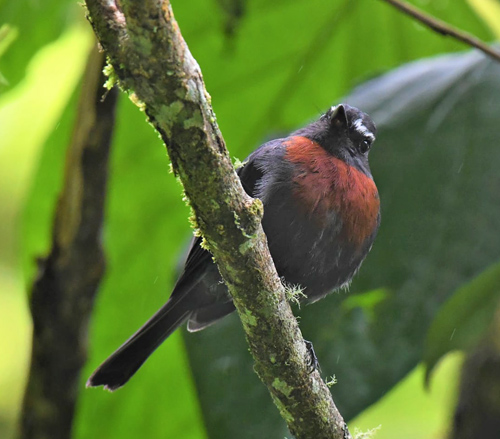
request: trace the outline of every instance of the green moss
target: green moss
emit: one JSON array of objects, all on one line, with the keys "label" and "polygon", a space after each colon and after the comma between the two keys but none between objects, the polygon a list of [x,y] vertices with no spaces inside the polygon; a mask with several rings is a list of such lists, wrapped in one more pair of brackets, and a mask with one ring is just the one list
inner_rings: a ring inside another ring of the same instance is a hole
[{"label": "green moss", "polygon": [[196,110],[191,118],[185,120],[184,123],[184,127],[186,130],[191,128],[193,127],[201,129],[205,128],[204,127],[204,123],[203,118],[200,111]]},{"label": "green moss", "polygon": [[[209,246],[207,241],[203,236],[201,243],[200,242],[200,247],[204,249],[205,250],[209,251]],[[201,236],[201,233],[200,234]]]},{"label": "green moss", "polygon": [[[182,87],[177,87],[174,92],[177,98],[178,98],[182,101],[184,101],[186,96],[186,90]],[[176,72],[172,71],[168,71],[165,73],[169,76],[171,76]]]},{"label": "green moss", "polygon": [[257,199],[254,199],[251,206],[250,207],[250,211],[252,215],[256,215],[260,220],[262,218],[264,211],[263,203],[260,199],[256,198]]},{"label": "green moss", "polygon": [[192,210],[191,210],[188,220],[191,226],[195,231],[196,236],[201,236],[201,233],[199,233],[199,225],[196,216]]},{"label": "green moss", "polygon": [[283,419],[285,420],[287,424],[294,422],[294,418],[292,414],[291,414],[280,400],[280,399],[275,396],[275,395],[271,395],[273,396],[273,400],[279,411]]},{"label": "green moss", "polygon": [[[236,225],[238,229],[242,232],[243,236],[250,239],[254,238],[257,236],[254,234],[249,234],[245,228],[241,226],[241,220],[239,216],[235,211],[234,213],[235,225]],[[245,245],[246,244],[242,244],[240,247],[240,253],[242,245],[244,247]],[[246,248],[243,248],[244,251],[248,250],[248,248],[244,249]]]},{"label": "green moss", "polygon": [[[157,118],[163,122],[161,125],[168,129],[176,123],[180,114],[184,107],[184,104],[180,101],[175,101],[168,105],[163,105],[160,110]],[[168,136],[172,135],[168,131]]]},{"label": "green moss", "polygon": [[144,112],[146,108],[146,107],[145,103],[134,93],[136,92],[133,92],[129,93],[129,98],[140,110]]},{"label": "green moss", "polygon": [[249,310],[245,310],[244,314],[240,314],[240,318],[243,324],[243,325],[253,327],[257,326],[257,319]]},{"label": "green moss", "polygon": [[210,203],[212,207],[212,209],[217,210],[221,209],[220,208],[220,205],[218,204],[216,200],[212,199],[210,202]]},{"label": "green moss", "polygon": [[239,158],[235,157],[234,158],[233,157],[234,161],[233,167],[234,165],[235,170],[237,170],[242,167],[247,163],[246,161],[242,162]]},{"label": "green moss", "polygon": [[[191,206],[190,201],[188,197],[184,191],[183,189],[182,196],[182,200],[185,204],[187,207],[191,208]],[[179,176],[176,176],[176,179],[179,184],[183,187],[182,182]],[[194,215],[194,212],[193,213]]]},{"label": "green moss", "polygon": [[330,388],[336,384],[337,384],[338,381],[335,375],[332,375],[325,383],[327,386],[328,387]]},{"label": "green moss", "polygon": [[239,215],[235,212],[232,214],[234,215],[235,223],[238,228],[239,230],[240,228],[240,219]]},{"label": "green moss", "polygon": [[376,435],[376,433],[380,430],[381,426],[379,424],[379,426],[364,432],[356,428],[354,431],[353,436],[354,439],[373,439]]},{"label": "green moss", "polygon": [[244,255],[250,250],[254,247],[255,241],[254,239],[247,239],[246,241],[239,246],[239,251],[241,255]]},{"label": "green moss", "polygon": [[286,284],[284,284],[285,291],[285,295],[288,301],[296,304],[300,306],[300,300],[308,297],[304,294],[303,289],[300,285]]},{"label": "green moss", "polygon": [[103,73],[107,78],[106,83],[105,81],[104,87],[109,90],[111,90],[115,85],[119,84],[119,79],[113,67],[108,58],[106,66],[103,69]]},{"label": "green moss", "polygon": [[293,387],[288,385],[287,383],[283,381],[276,377],[273,381],[272,386],[277,390],[288,398],[289,398],[291,393],[294,389]]},{"label": "green moss", "polygon": [[151,55],[153,46],[153,43],[149,37],[145,36],[136,36],[136,38],[134,38],[134,42],[136,46],[136,50],[142,54],[147,56]]}]

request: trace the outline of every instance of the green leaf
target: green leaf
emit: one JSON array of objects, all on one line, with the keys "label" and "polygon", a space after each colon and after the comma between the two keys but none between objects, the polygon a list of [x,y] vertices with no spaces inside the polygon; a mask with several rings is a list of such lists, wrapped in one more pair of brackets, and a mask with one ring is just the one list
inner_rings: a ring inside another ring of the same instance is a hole
[{"label": "green leaf", "polygon": [[442,307],[434,319],[428,331],[423,359],[426,365],[426,381],[428,383],[430,374],[437,363],[447,352],[454,350],[468,350],[476,346],[486,333],[500,304],[500,263],[496,263],[468,283],[460,287]]}]

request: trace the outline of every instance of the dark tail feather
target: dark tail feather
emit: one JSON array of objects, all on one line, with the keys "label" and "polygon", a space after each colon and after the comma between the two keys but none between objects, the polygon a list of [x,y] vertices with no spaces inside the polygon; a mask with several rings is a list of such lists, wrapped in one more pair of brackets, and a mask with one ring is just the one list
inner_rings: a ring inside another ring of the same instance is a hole
[{"label": "dark tail feather", "polygon": [[185,296],[173,301],[170,300],[156,313],[133,335],[115,352],[97,368],[87,381],[87,387],[92,387],[104,385],[105,389],[113,391],[124,385],[135,373],[160,344],[171,334],[188,318],[192,310],[186,305]]}]

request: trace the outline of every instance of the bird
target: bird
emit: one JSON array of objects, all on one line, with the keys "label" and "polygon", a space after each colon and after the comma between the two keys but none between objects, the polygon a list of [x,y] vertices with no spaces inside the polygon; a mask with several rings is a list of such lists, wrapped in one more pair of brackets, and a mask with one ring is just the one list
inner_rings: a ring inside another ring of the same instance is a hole
[{"label": "bird", "polygon": [[[380,224],[380,201],[378,191],[369,168],[368,155],[375,140],[376,130],[374,122],[366,113],[347,104],[339,104],[331,107],[317,119],[286,137],[269,141],[251,153],[236,171],[247,194],[262,201],[264,208],[262,224],[277,272],[286,284],[301,286],[307,302],[315,302],[330,293],[348,285],[372,247]],[[211,254],[202,245],[202,237],[194,237],[184,267],[167,302],[134,334],[92,373],[87,383],[88,387],[102,386],[112,391],[124,386],[162,342],[186,321],[189,332],[195,332],[204,329],[236,310]]]}]

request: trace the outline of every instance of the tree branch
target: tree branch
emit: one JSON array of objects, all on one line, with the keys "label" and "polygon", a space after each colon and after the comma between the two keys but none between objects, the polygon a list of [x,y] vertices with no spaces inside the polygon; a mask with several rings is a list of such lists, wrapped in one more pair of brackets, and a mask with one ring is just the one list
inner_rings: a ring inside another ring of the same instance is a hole
[{"label": "tree branch", "polygon": [[414,18],[438,33],[445,36],[449,36],[470,46],[480,50],[495,60],[500,62],[500,53],[472,35],[464,31],[455,28],[448,24],[425,13],[413,6],[399,0],[381,0],[392,5],[406,14]]},{"label": "tree branch", "polygon": [[105,78],[102,72],[105,60],[95,45],[87,63],[73,135],[66,156],[64,187],[58,203],[53,227],[52,248],[50,254],[41,262],[38,276],[34,283],[30,301],[33,324],[32,354],[28,384],[24,397],[19,437],[23,439],[70,439],[81,369],[86,361],[87,336],[86,332],[94,298],[104,270],[105,261],[101,245],[101,236],[106,188],[109,150],[114,123],[114,111],[118,94],[112,90],[102,102]]},{"label": "tree branch", "polygon": [[175,21],[169,1],[153,0],[134,1],[86,0],[91,23],[123,89],[133,92],[133,97],[160,134],[167,147],[175,174],[179,176],[194,212],[197,224],[217,262],[221,273],[232,295],[256,363],[255,368],[260,378],[267,386],[290,430],[297,438],[351,438],[346,426],[318,372],[310,373],[306,348],[297,323],[286,300],[284,289],[275,270],[260,221],[263,213],[262,202],[249,197],[244,191],[232,165],[206,91],[199,66],[191,55]]}]

